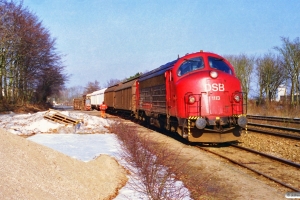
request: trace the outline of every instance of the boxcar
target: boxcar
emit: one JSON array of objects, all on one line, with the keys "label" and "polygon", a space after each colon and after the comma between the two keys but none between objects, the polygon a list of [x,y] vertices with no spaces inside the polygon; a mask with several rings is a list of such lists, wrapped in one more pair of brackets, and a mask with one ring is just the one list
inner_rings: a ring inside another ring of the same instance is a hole
[{"label": "boxcar", "polygon": [[115,110],[115,89],[120,85],[118,84],[112,86],[107,88],[104,93],[104,101],[105,103],[108,107],[107,111],[110,112],[114,112]]},{"label": "boxcar", "polygon": [[115,103],[114,108],[118,111],[123,112],[127,112],[130,114],[134,114],[136,111],[136,88],[137,78],[135,78],[135,79],[120,83],[115,89]]}]

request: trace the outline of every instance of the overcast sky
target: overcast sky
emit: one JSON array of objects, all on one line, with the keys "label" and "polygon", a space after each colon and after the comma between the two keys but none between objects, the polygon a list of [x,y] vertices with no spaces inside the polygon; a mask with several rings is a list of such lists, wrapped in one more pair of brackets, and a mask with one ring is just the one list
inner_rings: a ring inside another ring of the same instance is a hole
[{"label": "overcast sky", "polygon": [[66,86],[85,86],[90,81],[99,81],[102,87],[111,79],[123,79],[139,72],[149,71],[182,55],[202,50],[216,53],[222,55],[238,55],[242,53],[249,55],[262,55],[270,51],[273,47],[282,45],[280,37],[288,37],[293,40],[300,35],[300,0],[283,1],[265,0],[261,1],[255,0],[144,0],[23,0],[23,4],[42,21],[44,27],[48,28],[52,37],[56,39],[56,46],[59,52],[65,55],[63,59],[67,73],[72,75]]}]

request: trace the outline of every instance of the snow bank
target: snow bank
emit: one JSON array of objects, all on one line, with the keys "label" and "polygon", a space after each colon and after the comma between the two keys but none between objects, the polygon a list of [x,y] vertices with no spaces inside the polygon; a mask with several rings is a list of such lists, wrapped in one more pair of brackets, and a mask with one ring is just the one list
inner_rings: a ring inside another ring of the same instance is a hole
[{"label": "snow bank", "polygon": [[83,121],[80,125],[80,128],[76,130],[74,125],[66,125],[43,118],[47,111],[43,112],[39,112],[32,114],[15,114],[13,113],[5,115],[0,115],[0,127],[14,134],[21,135],[31,135],[43,133],[66,133],[93,134],[109,132],[107,129],[112,121],[108,119],[105,119],[78,112],[61,111],[60,113],[76,119],[80,119]]}]

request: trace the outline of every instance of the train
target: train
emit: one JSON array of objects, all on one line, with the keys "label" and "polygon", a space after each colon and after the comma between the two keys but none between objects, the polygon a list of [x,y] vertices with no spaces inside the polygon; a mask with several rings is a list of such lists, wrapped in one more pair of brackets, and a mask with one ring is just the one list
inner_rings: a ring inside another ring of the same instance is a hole
[{"label": "train", "polygon": [[90,95],[82,95],[82,98],[77,98],[73,99],[73,109],[76,110],[80,110],[91,111],[92,109],[91,104]]},{"label": "train", "polygon": [[[108,112],[115,113],[124,113],[129,115],[150,125],[176,133],[191,142],[210,143],[220,143],[236,141],[241,137],[242,129],[246,127],[247,123],[246,113],[247,109],[246,95],[242,90],[241,83],[235,74],[234,67],[224,58],[217,54],[209,52],[200,51],[193,53],[187,54],[150,71],[143,74],[137,77],[103,89],[99,92],[94,94],[103,100],[108,107]],[[92,108],[98,109],[101,101],[95,105],[91,104]]]}]

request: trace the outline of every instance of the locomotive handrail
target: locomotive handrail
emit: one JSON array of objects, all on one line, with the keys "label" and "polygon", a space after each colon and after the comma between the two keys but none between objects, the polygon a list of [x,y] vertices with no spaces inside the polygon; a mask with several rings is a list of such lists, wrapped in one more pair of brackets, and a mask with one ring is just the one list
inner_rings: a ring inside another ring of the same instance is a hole
[{"label": "locomotive handrail", "polygon": [[[189,104],[185,102],[185,108],[186,116],[193,116],[198,115],[196,116],[201,116],[201,102],[202,94],[192,94],[193,96],[197,97],[195,102],[196,104],[197,105],[192,104],[194,105],[189,105]],[[193,106],[194,108],[195,106],[196,110],[197,111],[193,112],[190,111]],[[191,93],[186,93],[184,97],[186,99],[187,96],[190,95],[191,95]],[[191,114],[191,113],[195,113],[196,114]]]}]

